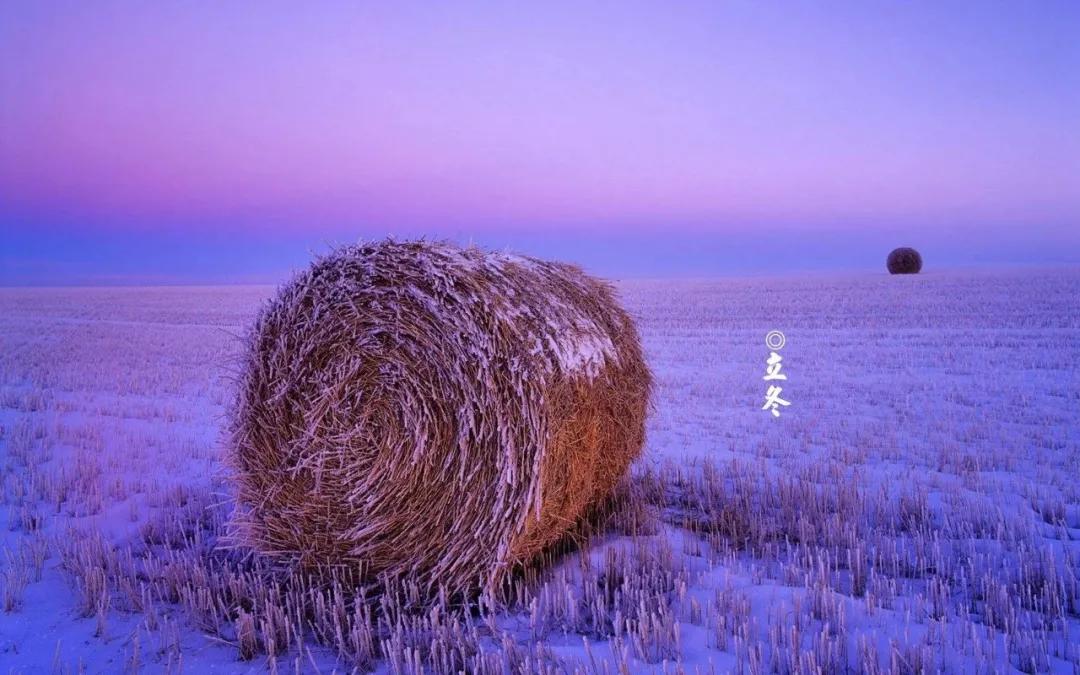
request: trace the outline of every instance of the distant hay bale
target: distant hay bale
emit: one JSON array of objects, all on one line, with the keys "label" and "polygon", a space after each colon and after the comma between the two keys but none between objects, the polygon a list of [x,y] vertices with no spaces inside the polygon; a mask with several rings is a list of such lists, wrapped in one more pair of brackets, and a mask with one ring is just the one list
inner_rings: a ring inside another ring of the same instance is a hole
[{"label": "distant hay bale", "polygon": [[642,450],[651,379],[635,327],[607,284],[590,278],[575,266],[439,243],[389,241],[342,248],[321,259],[283,286],[258,316],[250,338],[232,414],[230,458],[238,485],[238,507],[233,518],[233,540],[266,554],[308,566],[343,565],[362,568],[367,576],[412,577],[430,590],[468,591],[497,581],[508,568],[531,557],[561,537],[589,507],[607,496]]},{"label": "distant hay bale", "polygon": [[901,247],[893,250],[889,255],[887,259],[887,265],[888,271],[892,274],[915,274],[919,273],[922,267],[922,260],[920,255],[915,249],[908,247]]}]

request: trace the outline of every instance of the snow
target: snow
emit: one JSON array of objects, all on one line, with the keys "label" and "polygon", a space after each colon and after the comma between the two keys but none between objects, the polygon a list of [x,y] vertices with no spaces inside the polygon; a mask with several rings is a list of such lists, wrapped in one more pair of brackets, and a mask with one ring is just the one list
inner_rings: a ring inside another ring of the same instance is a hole
[{"label": "snow", "polygon": [[[554,292],[540,291],[546,294],[532,307],[511,302],[499,308],[499,315],[508,322],[513,322],[523,315],[532,315],[536,306],[549,309],[544,316],[537,317],[545,326],[545,334],[534,347],[534,353],[542,352],[546,347],[555,358],[555,363],[563,374],[582,375],[588,379],[595,378],[606,363],[614,365],[618,363],[617,352],[607,331],[577,309],[569,307]],[[536,272],[542,276],[544,263],[535,259],[511,253],[501,252],[491,254],[484,259],[494,273],[503,274],[509,272],[508,265],[524,268]]]},{"label": "snow", "polygon": [[566,337],[550,338],[549,344],[553,352],[557,355],[559,367],[563,372],[584,374],[588,378],[594,378],[607,361],[617,364],[617,354],[609,337],[598,329],[587,331],[577,331],[561,330],[553,325],[552,332],[556,336],[561,335]]},{"label": "snow", "polygon": [[[731,516],[731,532],[776,533],[759,548],[729,545],[735,534],[703,537],[672,516],[641,537],[612,536],[554,566],[534,611],[503,612],[493,622],[526,651],[540,644],[571,665],[625,659],[632,670],[706,672],[746,669],[757,655],[780,671],[802,667],[789,655],[822,658],[834,652],[853,670],[872,652],[880,667],[922,661],[932,670],[1073,672],[1079,666],[1080,490],[1080,395],[1075,364],[1080,361],[1080,270],[1010,270],[931,272],[909,278],[873,274],[621,283],[618,292],[637,321],[658,384],[640,475],[673,466],[687,476],[716,475],[713,502]],[[138,662],[143,672],[207,672],[265,672],[273,666],[265,657],[240,662],[236,647],[209,635],[179,603],[157,602],[157,621],[115,594],[105,609],[86,608],[87,590],[65,562],[65,547],[96,540],[117,551],[158,527],[184,503],[195,510],[230,499],[221,464],[221,431],[238,339],[268,287],[117,289],[0,289],[0,465],[8,527],[0,529],[0,594],[15,600],[0,616],[0,665],[15,672],[119,672]],[[582,629],[582,564],[600,570],[619,554],[666,580],[649,636],[605,637]],[[550,325],[561,368],[588,373],[614,352],[596,326]],[[783,331],[784,398],[792,402],[776,419],[763,409],[767,331]],[[330,649],[309,641],[308,651],[279,656],[279,668],[326,672],[349,670]],[[858,569],[828,561],[860,550],[879,562],[867,573],[865,595],[854,591]],[[669,485],[674,506],[695,488],[687,482]],[[36,576],[34,551],[47,551]],[[1044,593],[1026,604],[1020,598],[1027,591]],[[494,633],[484,644],[497,649],[501,639]]]}]

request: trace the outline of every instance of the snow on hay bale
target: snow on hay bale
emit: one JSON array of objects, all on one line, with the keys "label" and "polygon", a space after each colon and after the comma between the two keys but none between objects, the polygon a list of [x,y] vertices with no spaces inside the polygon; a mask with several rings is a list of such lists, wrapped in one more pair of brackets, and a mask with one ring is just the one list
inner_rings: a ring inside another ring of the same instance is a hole
[{"label": "snow on hay bale", "polygon": [[233,539],[262,553],[308,566],[351,565],[372,577],[411,577],[427,587],[463,591],[494,583],[512,564],[526,560],[561,537],[586,509],[609,493],[641,451],[651,381],[635,327],[606,284],[569,265],[440,243],[388,241],[341,248],[287,282],[261,311],[250,336],[231,423],[231,462],[238,483],[238,507],[233,518]]},{"label": "snow on hay bale", "polygon": [[921,271],[922,261],[920,254],[915,249],[908,247],[900,247],[891,251],[887,259],[887,268],[890,274],[915,274]]}]

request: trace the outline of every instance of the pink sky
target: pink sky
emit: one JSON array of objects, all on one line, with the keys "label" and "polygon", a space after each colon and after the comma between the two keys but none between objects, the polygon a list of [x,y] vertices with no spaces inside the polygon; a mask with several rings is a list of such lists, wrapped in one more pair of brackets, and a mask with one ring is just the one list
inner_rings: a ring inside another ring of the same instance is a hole
[{"label": "pink sky", "polygon": [[302,9],[290,4],[14,2],[0,11],[0,226],[27,242],[37,233],[139,233],[231,231],[240,236],[347,237],[374,231],[447,235],[575,231],[747,235],[757,229],[842,232],[881,226],[930,235],[944,227],[973,229],[999,243],[1026,237],[1076,246],[1080,234],[1080,9],[1072,3],[828,3],[823,6],[754,3],[450,4],[334,4]]}]

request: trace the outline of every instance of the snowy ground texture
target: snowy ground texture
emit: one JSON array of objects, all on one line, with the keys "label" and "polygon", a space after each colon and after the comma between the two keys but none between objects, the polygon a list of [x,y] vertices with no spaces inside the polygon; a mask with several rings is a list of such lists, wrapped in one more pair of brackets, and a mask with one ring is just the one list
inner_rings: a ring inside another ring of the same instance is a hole
[{"label": "snowy ground texture", "polygon": [[[270,288],[0,290],[0,466],[6,527],[0,528],[0,672],[552,672],[1080,672],[1080,271],[935,272],[912,277],[866,275],[619,284],[627,307],[636,315],[659,384],[646,454],[622,496],[577,535],[581,545],[524,574],[502,598],[484,598],[467,612],[445,605],[426,612],[410,611],[407,588],[363,598],[346,583],[322,583],[265,569],[258,560],[214,548],[230,499],[220,460],[222,419],[239,335]],[[783,331],[783,397],[791,402],[777,419],[764,410],[766,332]]]}]

